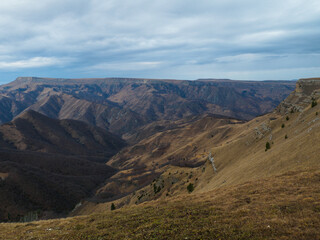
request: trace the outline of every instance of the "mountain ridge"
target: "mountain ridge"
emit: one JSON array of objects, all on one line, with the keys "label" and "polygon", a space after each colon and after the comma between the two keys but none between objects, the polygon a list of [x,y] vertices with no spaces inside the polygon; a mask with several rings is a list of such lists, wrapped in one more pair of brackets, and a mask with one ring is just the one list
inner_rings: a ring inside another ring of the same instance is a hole
[{"label": "mountain ridge", "polygon": [[[15,81],[0,87],[0,93],[2,100],[0,98],[0,106],[3,105],[3,113],[0,117],[0,122],[4,123],[24,111],[31,109],[52,117],[61,119],[66,118],[84,121],[108,130],[120,136],[127,134],[144,125],[155,121],[168,120],[177,120],[192,116],[204,114],[215,114],[247,120],[273,110],[294,88],[294,83],[289,81],[281,82],[256,82],[227,80],[203,81],[140,79],[113,78],[103,79],[66,79],[32,78],[19,78]],[[7,102],[16,107],[10,107]]]},{"label": "mountain ridge", "polygon": [[[211,115],[206,113],[200,116],[189,116],[174,120],[157,120],[144,125],[125,135],[131,144],[124,148],[110,159],[105,166],[117,169],[111,176],[93,188],[91,184],[98,180],[81,182],[94,192],[94,197],[82,199],[81,204],[70,214],[71,218],[20,224],[1,224],[1,231],[13,238],[13,231],[17,228],[23,229],[28,237],[49,238],[85,239],[89,237],[94,239],[105,238],[115,239],[122,238],[183,238],[190,236],[196,238],[253,239],[267,238],[276,239],[317,239],[320,235],[317,226],[319,222],[319,187],[320,167],[318,159],[320,148],[316,143],[320,136],[319,106],[320,92],[320,79],[302,80],[296,82],[296,89],[290,94],[272,111],[248,121],[243,121],[224,116]],[[9,171],[0,172],[0,181],[13,181]],[[105,170],[91,166],[92,173]],[[11,155],[13,163],[22,161]]]},{"label": "mountain ridge", "polygon": [[[109,164],[121,170],[111,178],[117,180],[122,179],[122,183],[129,189],[128,182],[132,179],[144,178],[142,168],[146,172],[154,171],[154,184],[162,189],[159,194],[154,194],[154,190],[151,185],[135,191],[135,193],[117,201],[118,206],[132,205],[156,199],[166,199],[166,194],[175,195],[185,191],[188,182],[193,182],[197,193],[209,191],[222,187],[271,176],[289,171],[298,171],[299,168],[304,169],[308,167],[318,169],[320,166],[317,160],[317,154],[320,150],[319,146],[312,144],[319,137],[320,129],[318,113],[319,105],[312,106],[312,101],[319,101],[320,80],[312,85],[313,91],[308,90],[306,95],[301,95],[303,99],[307,99],[300,111],[292,111],[289,104],[287,111],[280,111],[276,109],[272,112],[246,122],[230,119],[215,119],[207,116],[187,122],[170,123],[159,123],[154,126],[146,126],[147,132],[153,132],[152,128],[161,129],[150,135],[144,134],[145,138],[122,150],[110,160]],[[305,89],[309,82],[305,80],[298,80],[297,85],[297,90],[291,93],[283,102],[301,101],[296,99],[296,92],[300,92],[301,87]],[[99,196],[103,196],[102,192],[109,192],[114,183],[109,183],[96,192]],[[217,172],[214,172],[208,158],[212,154]],[[181,171],[182,176],[173,174]],[[271,150],[266,149],[267,141]],[[279,108],[284,108],[283,104],[279,104]],[[190,178],[183,174],[191,174]],[[160,127],[167,124],[168,128]],[[222,123],[215,125],[218,121]],[[176,166],[181,168],[172,168]],[[139,131],[143,133],[143,129]]]},{"label": "mountain ridge", "polygon": [[104,130],[97,127],[87,125],[86,123],[67,119],[62,120],[52,119],[33,110],[29,110],[14,118],[12,122],[0,126],[0,130],[3,141],[7,141],[14,145],[17,150],[27,150],[71,155],[88,156],[91,158],[97,157],[97,159],[102,158],[105,163],[108,159],[108,158],[118,152],[125,144],[120,138]]},{"label": "mountain ridge", "polygon": [[40,218],[50,218],[60,216],[64,216],[69,212],[83,199],[91,196],[97,187],[117,172],[117,170],[104,164],[126,144],[122,139],[102,129],[80,121],[64,119],[64,120],[53,119],[34,111],[29,110],[19,115],[10,122],[0,125],[0,221],[18,221],[33,213]]}]

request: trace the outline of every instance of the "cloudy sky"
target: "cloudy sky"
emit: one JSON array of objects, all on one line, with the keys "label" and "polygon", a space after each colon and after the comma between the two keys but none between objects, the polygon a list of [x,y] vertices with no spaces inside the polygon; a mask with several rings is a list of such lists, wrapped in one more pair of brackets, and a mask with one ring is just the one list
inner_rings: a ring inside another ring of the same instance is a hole
[{"label": "cloudy sky", "polygon": [[130,0],[3,0],[0,3],[0,83],[9,82],[20,76],[61,77],[65,78],[92,77],[131,77],[187,79],[210,78],[223,78],[256,80],[269,79],[293,79],[320,76],[320,0],[267,0],[261,1],[249,0]]}]

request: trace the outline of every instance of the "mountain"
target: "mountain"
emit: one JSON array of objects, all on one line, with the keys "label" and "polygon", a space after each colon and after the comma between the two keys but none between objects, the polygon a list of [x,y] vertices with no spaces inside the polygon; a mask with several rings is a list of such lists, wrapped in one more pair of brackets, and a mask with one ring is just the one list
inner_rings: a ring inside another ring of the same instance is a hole
[{"label": "mountain", "polygon": [[80,121],[64,119],[65,120],[58,120],[49,118],[37,112],[29,110],[20,115],[10,122],[0,126],[0,142],[3,142],[7,148],[56,154],[71,155],[98,161],[105,162],[112,156],[118,152],[121,148],[125,146],[125,142],[118,137],[98,127],[92,126]]},{"label": "mountain", "polygon": [[125,142],[118,137],[98,127],[92,126],[80,121],[51,119],[39,113],[30,110],[21,114],[10,122],[0,126],[0,221],[17,221],[21,219],[25,219],[41,217],[42,218],[55,217],[60,214],[64,215],[70,211],[83,199],[91,195],[96,188],[115,173],[116,169],[103,164],[112,156],[125,146]]},{"label": "mountain", "polygon": [[[208,115],[190,121],[167,124],[168,128],[159,128],[160,124],[145,127],[150,131],[154,127],[161,130],[156,133],[141,140],[137,143],[122,150],[109,161],[109,165],[118,168],[119,172],[107,181],[106,185],[97,190],[96,195],[108,201],[115,201],[117,206],[134,205],[152,200],[159,199],[165,200],[186,193],[187,185],[192,183],[195,189],[194,194],[200,194],[226,187],[266,178],[277,176],[291,172],[309,172],[320,170],[318,155],[320,151],[320,146],[315,143],[320,136],[319,114],[320,110],[318,103],[320,96],[320,79],[302,79],[297,82],[297,88],[271,113],[256,118],[248,122]],[[88,201],[78,213],[87,213],[88,209],[101,209],[95,202]],[[112,198],[119,193],[128,195],[116,201]],[[211,154],[214,158],[215,172],[208,158]]]},{"label": "mountain", "polygon": [[[182,121],[182,120],[171,122],[171,124],[159,122],[148,125],[144,129],[140,129],[141,134],[148,136],[133,145],[123,149],[108,161],[107,165],[119,170],[119,172],[106,181],[106,185],[97,190],[97,197],[106,200],[114,199],[133,192],[143,187],[151,182],[165,171],[167,167],[171,166],[190,167],[197,167],[203,165],[206,161],[205,157],[200,158],[200,149],[204,150],[198,140],[201,139],[214,141],[226,134],[229,130],[228,124],[234,124],[242,121],[231,119],[226,117],[213,115],[205,115]],[[152,135],[147,134],[143,134],[145,132],[157,132]],[[159,127],[162,124],[166,126],[161,131]],[[212,137],[213,133],[216,136]]]},{"label": "mountain", "polygon": [[[319,119],[320,79],[302,79],[297,82],[297,87],[273,112],[256,118],[246,122],[223,117],[206,115],[178,122],[159,122],[146,126],[141,136],[135,134],[134,139],[137,143],[125,148],[111,159],[108,164],[117,167],[120,171],[108,180],[109,187],[103,187],[97,190],[97,195],[114,187],[126,178],[128,191],[124,197],[103,202],[99,202],[88,199],[70,215],[83,215],[69,218],[29,223],[0,224],[1,239],[29,238],[44,239],[142,239],[256,239],[319,239],[320,235],[319,227],[320,195],[320,165],[319,158],[320,146],[317,142],[320,136],[320,123]],[[138,177],[150,175],[140,189],[135,188]],[[209,157],[213,156],[214,169]],[[164,148],[163,143],[171,143]],[[4,172],[1,179],[6,179]],[[179,160],[171,162],[171,158]]]},{"label": "mountain", "polygon": [[155,121],[170,120],[177,120],[192,116],[210,113],[242,119],[250,119],[273,110],[294,88],[294,81],[267,81],[257,82],[251,81],[211,80],[182,81],[174,80],[139,79],[119,79],[115,78],[99,79],[53,79],[43,78],[21,77],[10,83],[0,87],[0,104],[3,113],[0,117],[2,123],[9,121],[23,111],[31,109],[53,118],[80,120],[108,130],[118,135],[129,134],[144,125]]},{"label": "mountain", "polygon": [[[247,121],[208,112],[196,115],[189,115],[179,118],[146,120],[144,124],[123,134],[130,144],[119,151],[104,166],[114,172],[94,187],[90,186],[91,193],[69,214],[70,218],[28,223],[19,223],[1,224],[0,229],[3,239],[25,238],[48,239],[119,239],[126,238],[139,239],[143,238],[180,239],[319,239],[320,180],[319,144],[316,144],[320,136],[319,114],[320,110],[320,79],[302,79],[295,83],[297,87],[273,111]],[[0,171],[1,185],[10,179],[13,171]],[[69,155],[67,161],[79,161],[78,157]],[[85,160],[80,160],[101,167],[100,163]],[[23,161],[16,157],[12,157],[12,162],[18,161],[20,165]],[[50,153],[31,152],[34,154],[50,156]],[[224,84],[234,84],[234,81],[223,80]],[[219,80],[198,80],[214,83]],[[18,151],[10,148],[6,146],[7,151]],[[83,179],[82,171],[80,175],[73,174]],[[32,182],[27,182],[26,186],[32,186]],[[80,185],[90,181],[77,182]],[[60,191],[62,197],[65,191]],[[3,140],[3,144],[9,144]],[[10,189],[6,192],[14,192]]]}]

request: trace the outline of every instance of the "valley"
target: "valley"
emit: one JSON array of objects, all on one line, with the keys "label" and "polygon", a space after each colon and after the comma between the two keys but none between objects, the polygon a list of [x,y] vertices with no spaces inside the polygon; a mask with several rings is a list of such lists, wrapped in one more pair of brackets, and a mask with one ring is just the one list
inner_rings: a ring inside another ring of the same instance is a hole
[{"label": "valley", "polygon": [[227,1],[210,0],[196,1],[169,0],[155,1],[141,0],[137,1],[13,0],[1,0],[0,6],[0,240],[320,240],[320,27],[320,1],[313,0]]},{"label": "valley", "polygon": [[[319,99],[320,81],[316,81],[312,93],[303,87],[308,84],[308,80],[300,80],[297,84],[297,89],[281,104],[271,113],[256,118],[247,122],[230,119],[205,116],[197,120],[177,126],[173,129],[158,133],[122,150],[107,163],[121,170],[112,178],[115,182],[110,182],[104,187],[97,191],[97,195],[102,195],[105,191],[110,192],[116,181],[118,190],[122,187],[132,194],[116,201],[120,206],[131,205],[160,198],[161,199],[186,193],[188,184],[192,183],[195,187],[194,193],[201,193],[228,186],[278,175],[291,171],[310,169],[318,169],[320,165],[318,155],[320,148],[314,141],[320,137],[318,112],[320,112],[318,104],[312,108],[312,102]],[[141,178],[150,179],[149,175],[143,175],[152,172],[156,176],[151,184],[138,192],[133,186],[138,184]],[[85,206],[92,211],[92,207],[102,210],[97,204],[89,202],[83,205],[84,210],[78,209],[78,211],[88,213]],[[209,154],[212,154],[217,172],[214,171],[208,158]],[[154,186],[160,187],[162,191],[154,191]],[[270,149],[266,149],[267,141],[270,145]],[[108,204],[102,204],[106,209]],[[141,173],[141,169],[146,169]]]},{"label": "valley", "polygon": [[[274,81],[256,82],[207,79],[194,81],[135,79],[53,79],[19,78],[15,81],[0,87],[2,111],[6,111],[0,130],[0,186],[2,206],[0,210],[2,221],[16,222],[37,211],[39,221],[27,223],[1,223],[0,228],[6,239],[14,239],[15,229],[19,229],[18,239],[207,239],[211,237],[225,239],[316,239],[320,236],[318,228],[320,221],[319,212],[320,200],[319,177],[320,165],[319,158],[320,146],[316,143],[320,136],[320,103],[320,78],[302,79],[296,82],[281,82]],[[46,219],[69,216],[52,220]]]}]

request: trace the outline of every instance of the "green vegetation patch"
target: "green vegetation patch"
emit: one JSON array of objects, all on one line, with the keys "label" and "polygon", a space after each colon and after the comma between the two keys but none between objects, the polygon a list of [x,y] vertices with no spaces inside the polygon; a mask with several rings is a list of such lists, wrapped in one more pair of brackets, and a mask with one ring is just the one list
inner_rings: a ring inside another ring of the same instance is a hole
[{"label": "green vegetation patch", "polygon": [[266,142],[265,152],[266,151],[268,150],[271,149],[271,146],[269,142]]},{"label": "green vegetation patch", "polygon": [[189,193],[193,192],[194,188],[194,185],[192,183],[189,183],[188,187],[187,185],[187,189]]}]

